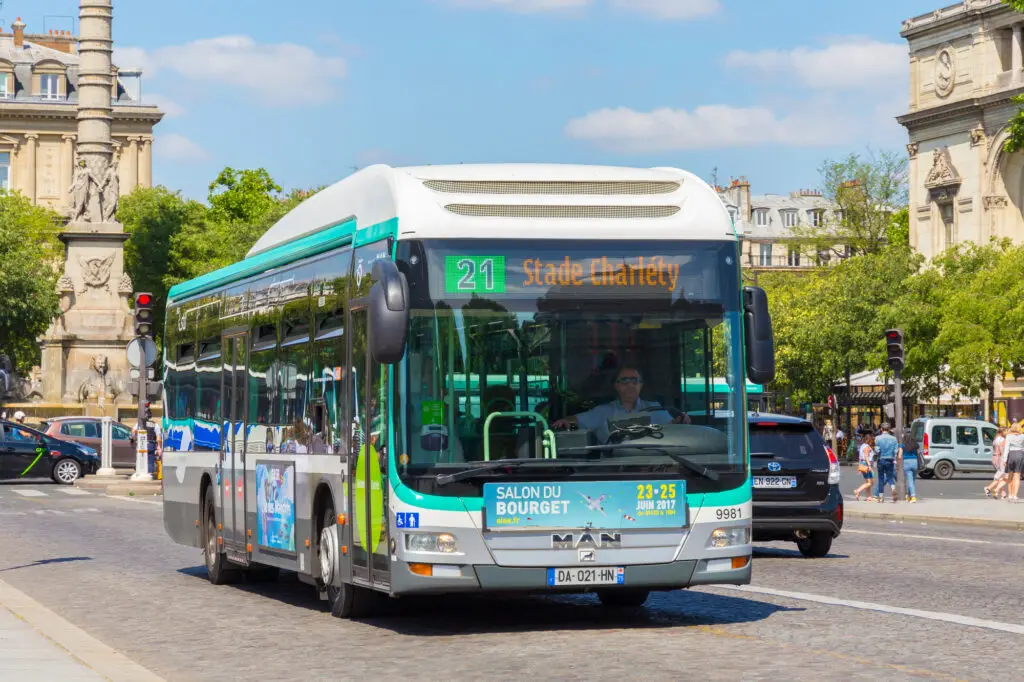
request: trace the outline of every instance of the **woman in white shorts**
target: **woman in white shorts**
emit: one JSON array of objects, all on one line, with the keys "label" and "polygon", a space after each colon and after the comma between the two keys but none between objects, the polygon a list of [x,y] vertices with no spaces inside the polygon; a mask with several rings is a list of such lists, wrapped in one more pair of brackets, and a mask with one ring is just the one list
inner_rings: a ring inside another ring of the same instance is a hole
[{"label": "woman in white shorts", "polygon": [[[1001,427],[997,429],[997,435],[993,442],[993,456],[992,461],[993,465],[996,469],[992,482],[985,488],[985,493],[986,497],[998,498],[1001,490],[1007,486],[1008,482],[1008,478],[1005,471],[1008,451],[1005,445],[1005,429]],[[1005,490],[1002,494],[1003,498],[1007,497]]]},{"label": "woman in white shorts", "polygon": [[1007,451],[1006,468],[1006,473],[1009,478],[1008,494],[1008,501],[1016,503],[1018,499],[1021,476],[1024,471],[1024,437],[1020,423],[1013,425],[1010,430],[1010,434],[1006,439],[1005,447]]}]

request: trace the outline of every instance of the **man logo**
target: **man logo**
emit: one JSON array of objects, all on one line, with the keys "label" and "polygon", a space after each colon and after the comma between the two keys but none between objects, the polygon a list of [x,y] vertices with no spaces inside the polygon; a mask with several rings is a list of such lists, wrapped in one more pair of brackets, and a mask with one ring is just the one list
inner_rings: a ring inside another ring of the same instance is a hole
[{"label": "man logo", "polygon": [[768,467],[769,471],[776,472],[780,471],[782,467],[780,463],[776,462],[772,462],[767,465],[769,466]]},{"label": "man logo", "polygon": [[621,533],[598,533],[584,532],[576,536],[571,533],[562,534],[558,533],[552,534],[552,548],[558,549],[611,548],[621,548]]}]

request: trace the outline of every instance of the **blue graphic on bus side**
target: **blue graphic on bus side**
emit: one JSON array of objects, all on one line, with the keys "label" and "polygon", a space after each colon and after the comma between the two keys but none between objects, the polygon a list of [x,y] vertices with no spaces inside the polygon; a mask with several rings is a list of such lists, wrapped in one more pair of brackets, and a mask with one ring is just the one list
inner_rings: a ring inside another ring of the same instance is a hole
[{"label": "blue graphic on bus side", "polygon": [[419,512],[396,512],[396,527],[400,529],[415,529],[419,528]]}]

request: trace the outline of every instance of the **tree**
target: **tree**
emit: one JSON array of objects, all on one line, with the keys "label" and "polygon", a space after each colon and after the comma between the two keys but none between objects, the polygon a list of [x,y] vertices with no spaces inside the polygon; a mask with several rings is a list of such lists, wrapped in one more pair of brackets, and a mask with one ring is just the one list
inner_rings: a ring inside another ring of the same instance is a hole
[{"label": "tree", "polygon": [[171,241],[185,226],[202,223],[207,212],[207,208],[198,202],[183,198],[179,192],[173,192],[162,186],[150,188],[140,187],[120,199],[117,217],[131,236],[124,248],[125,268],[131,278],[136,291],[148,291],[154,295],[155,325],[156,339],[162,338],[164,314],[169,274],[172,279],[180,275],[175,272],[176,267],[171,260]]},{"label": "tree", "polygon": [[820,169],[822,180],[822,195],[835,205],[835,214],[825,214],[825,220],[819,225],[800,225],[792,229],[792,233],[804,250],[812,254],[829,253],[839,257],[880,253],[888,243],[891,236],[903,237],[893,230],[897,225],[894,216],[908,202],[906,157],[893,152],[870,153],[864,158],[855,153],[840,161],[826,160]]},{"label": "tree", "polygon": [[281,191],[281,187],[277,185],[264,168],[252,170],[236,170],[227,166],[210,185],[208,198],[213,221],[232,223],[260,224],[281,202],[277,195]]},{"label": "tree", "polygon": [[59,216],[48,209],[34,205],[23,195],[0,190],[0,345],[0,351],[11,357],[18,372],[26,373],[38,362],[40,352],[37,339],[47,328],[59,312],[56,284],[61,263],[59,244],[56,237],[59,227]]}]

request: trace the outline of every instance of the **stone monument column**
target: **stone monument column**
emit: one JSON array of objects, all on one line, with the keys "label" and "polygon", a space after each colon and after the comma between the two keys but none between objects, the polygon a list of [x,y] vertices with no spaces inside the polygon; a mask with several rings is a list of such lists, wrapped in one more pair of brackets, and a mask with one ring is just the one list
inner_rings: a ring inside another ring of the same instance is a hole
[{"label": "stone monument column", "polygon": [[111,62],[112,40],[112,0],[80,0],[80,17],[77,146],[70,183],[70,221],[60,237],[66,246],[64,272],[58,283],[62,311],[42,340],[43,394],[47,402],[85,404],[87,413],[116,415],[115,405],[130,403],[125,347],[133,334],[128,300],[133,286],[124,268],[123,245],[128,236],[115,218],[120,191],[111,138],[113,74]]}]

